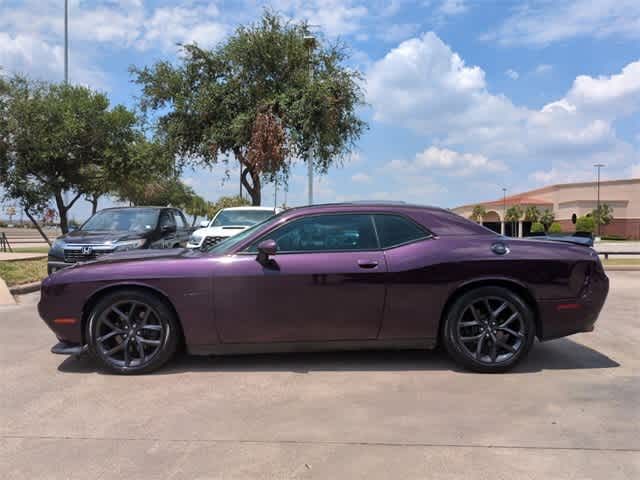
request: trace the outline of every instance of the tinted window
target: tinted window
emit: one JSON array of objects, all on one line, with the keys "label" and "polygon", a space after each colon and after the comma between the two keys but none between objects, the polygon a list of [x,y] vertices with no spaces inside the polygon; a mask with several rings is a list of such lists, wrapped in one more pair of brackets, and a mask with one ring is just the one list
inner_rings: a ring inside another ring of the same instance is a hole
[{"label": "tinted window", "polygon": [[158,210],[139,208],[131,208],[127,209],[121,209],[103,210],[97,213],[88,220],[81,228],[82,231],[132,231],[139,232],[151,230],[156,227],[158,216]]},{"label": "tinted window", "polygon": [[160,228],[167,226],[175,226],[175,224],[173,216],[169,210],[163,210],[160,215],[160,220],[159,222]]},{"label": "tinted window", "polygon": [[186,219],[185,221],[184,217],[180,211],[174,211],[173,213],[177,228],[177,229],[181,230],[187,228]]},{"label": "tinted window", "polygon": [[395,215],[380,215],[374,215],[377,230],[382,247],[387,248],[430,236],[429,233],[410,220],[404,217]]},{"label": "tinted window", "polygon": [[370,215],[348,214],[339,215],[320,215],[307,217],[293,221],[270,233],[256,242],[250,247],[249,251],[257,251],[257,244],[261,241],[268,238],[276,241],[280,252],[329,251],[374,250],[378,248],[376,237]]}]

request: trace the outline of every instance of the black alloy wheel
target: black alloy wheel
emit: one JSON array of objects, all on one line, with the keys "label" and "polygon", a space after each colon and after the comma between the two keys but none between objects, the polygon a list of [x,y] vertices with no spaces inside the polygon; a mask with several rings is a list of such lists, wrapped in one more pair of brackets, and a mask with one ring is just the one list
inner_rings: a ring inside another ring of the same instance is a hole
[{"label": "black alloy wheel", "polygon": [[517,295],[508,289],[500,287],[482,287],[466,293],[456,300],[448,312],[443,334],[444,344],[450,355],[459,363],[470,370],[488,373],[507,371],[526,356],[532,345],[535,337],[535,325],[531,308]]},{"label": "black alloy wheel", "polygon": [[169,360],[176,351],[180,333],[174,314],[161,300],[154,295],[145,292],[132,290],[133,291],[118,291],[103,298],[92,311],[89,320],[89,347],[92,354],[110,371],[122,374],[134,374],[147,373],[157,369]]}]

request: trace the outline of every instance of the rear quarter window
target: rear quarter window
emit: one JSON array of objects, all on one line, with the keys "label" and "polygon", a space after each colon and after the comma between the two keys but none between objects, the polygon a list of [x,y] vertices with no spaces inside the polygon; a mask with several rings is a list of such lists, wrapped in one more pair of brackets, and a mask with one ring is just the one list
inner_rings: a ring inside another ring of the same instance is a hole
[{"label": "rear quarter window", "polygon": [[374,218],[379,239],[382,248],[388,248],[408,243],[414,241],[430,237],[431,233],[411,220],[402,216],[390,214],[375,214]]}]

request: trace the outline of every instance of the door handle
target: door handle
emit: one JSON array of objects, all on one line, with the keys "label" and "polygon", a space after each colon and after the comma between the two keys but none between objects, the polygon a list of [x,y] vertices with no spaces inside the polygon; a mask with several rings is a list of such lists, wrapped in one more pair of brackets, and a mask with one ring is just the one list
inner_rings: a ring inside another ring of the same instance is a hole
[{"label": "door handle", "polygon": [[378,265],[378,261],[372,260],[358,260],[358,263],[357,261],[359,267],[365,269],[372,269],[377,267]]}]

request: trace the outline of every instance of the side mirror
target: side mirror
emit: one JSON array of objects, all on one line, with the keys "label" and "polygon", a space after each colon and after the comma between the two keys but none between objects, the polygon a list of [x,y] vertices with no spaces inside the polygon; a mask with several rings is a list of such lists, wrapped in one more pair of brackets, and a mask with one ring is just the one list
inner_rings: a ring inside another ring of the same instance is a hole
[{"label": "side mirror", "polygon": [[162,233],[175,233],[176,231],[176,225],[174,224],[164,224],[166,225],[162,225],[161,230]]},{"label": "side mirror", "polygon": [[200,222],[200,228],[207,228],[209,225],[209,221],[205,220]]},{"label": "side mirror", "polygon": [[277,243],[272,239],[268,239],[263,241],[258,244],[258,253],[256,259],[260,264],[265,265],[269,264],[270,260],[269,257],[275,255],[277,251]]}]

